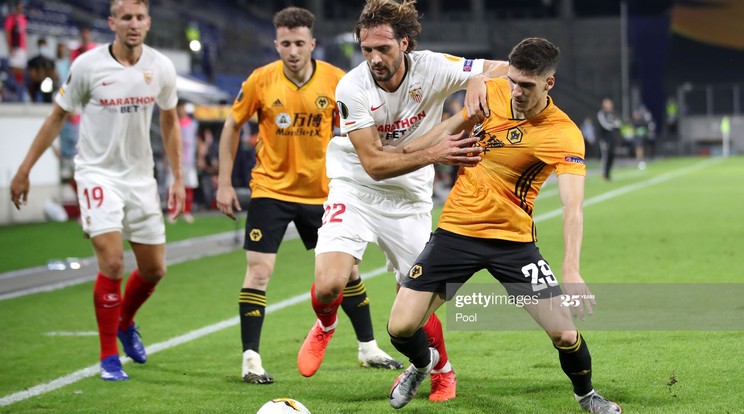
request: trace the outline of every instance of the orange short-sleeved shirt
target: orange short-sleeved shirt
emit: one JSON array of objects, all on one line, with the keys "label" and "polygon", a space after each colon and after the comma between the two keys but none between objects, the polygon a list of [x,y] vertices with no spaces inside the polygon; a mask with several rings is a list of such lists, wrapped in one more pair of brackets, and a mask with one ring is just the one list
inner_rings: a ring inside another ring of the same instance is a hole
[{"label": "orange short-sleeved shirt", "polygon": [[513,118],[509,84],[505,78],[491,79],[487,84],[488,101],[491,115],[482,125],[484,132],[479,144],[484,150],[481,161],[476,167],[460,169],[459,176],[445,204],[438,224],[440,228],[465,236],[525,242],[535,242],[537,237],[532,215],[535,199],[543,183],[552,173],[586,175],[583,136],[575,123],[549,99],[548,106],[539,114],[528,120]]},{"label": "orange short-sleeved shirt", "polygon": [[251,188],[253,198],[268,198],[307,204],[322,204],[327,197],[329,180],[325,171],[325,157],[328,144],[333,135],[333,127],[338,125],[338,114],[334,95],[336,86],[344,73],[341,69],[316,59],[314,73],[308,82],[299,87],[284,75],[282,61],[277,61],[257,69],[243,82],[240,93],[233,103],[232,114],[237,123],[241,125],[257,112],[259,129],[256,147],[257,161],[252,173]]}]

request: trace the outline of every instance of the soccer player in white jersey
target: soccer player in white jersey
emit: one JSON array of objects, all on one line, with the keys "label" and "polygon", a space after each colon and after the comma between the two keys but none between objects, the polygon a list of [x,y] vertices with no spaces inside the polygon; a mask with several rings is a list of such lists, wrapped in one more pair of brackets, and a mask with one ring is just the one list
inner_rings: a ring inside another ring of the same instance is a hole
[{"label": "soccer player in white jersey", "polygon": [[[166,153],[174,176],[168,195],[168,206],[174,208],[172,217],[182,212],[185,195],[181,165],[181,137],[177,115],[176,73],[172,61],[143,43],[151,24],[148,0],[112,0],[108,23],[115,36],[113,43],[101,46],[82,55],[73,63],[68,79],[58,92],[51,114],[45,120],[11,183],[11,199],[17,208],[26,203],[30,186],[29,173],[35,163],[58,135],[67,114],[78,106],[82,108],[82,117],[74,177],[77,182],[83,230],[91,240],[96,254],[99,272],[94,287],[94,306],[99,330],[101,370],[101,379],[112,381],[128,380],[119,359],[117,337],[121,340],[126,355],[139,364],[146,362],[147,356],[133,320],[135,313],[152,293],[156,285],[165,275],[165,230],[157,186],[153,173],[154,162],[150,140],[150,130],[153,108],[156,103],[160,110],[160,125]],[[122,240],[128,240],[137,261],[137,268],[130,275],[122,298],[121,290],[124,268]]]},{"label": "soccer player in white jersey", "polygon": [[[458,140],[452,137],[435,146],[413,153],[402,153],[403,146],[420,136],[440,122],[445,99],[453,93],[466,88],[469,80],[485,71],[499,76],[506,72],[507,62],[464,59],[431,51],[414,51],[420,29],[419,16],[413,1],[368,0],[356,24],[356,35],[366,60],[342,78],[336,89],[336,97],[341,113],[341,133],[349,136],[335,137],[329,145],[327,156],[327,173],[331,180],[329,197],[325,204],[325,214],[316,249],[315,281],[311,291],[312,306],[318,318],[298,353],[298,368],[303,376],[312,376],[321,365],[329,340],[335,331],[337,310],[352,266],[361,261],[367,243],[376,243],[383,251],[399,282],[405,275],[428,240],[431,229],[431,216],[434,169],[432,164],[439,163],[469,166],[477,164],[480,150],[469,147],[476,142],[473,138]],[[442,356],[433,373],[430,401],[446,401],[456,396],[456,379],[446,355],[441,324],[435,314],[423,327]],[[486,107],[483,95],[471,94],[466,98],[468,115]]]}]

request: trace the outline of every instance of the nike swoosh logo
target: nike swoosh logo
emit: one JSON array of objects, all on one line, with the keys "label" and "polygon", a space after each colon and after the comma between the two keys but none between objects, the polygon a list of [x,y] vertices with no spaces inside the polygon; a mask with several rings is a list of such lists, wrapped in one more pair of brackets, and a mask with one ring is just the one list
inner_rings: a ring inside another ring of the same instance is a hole
[{"label": "nike swoosh logo", "polygon": [[371,106],[371,111],[375,111],[384,105],[384,102],[379,105],[375,107],[376,106]]},{"label": "nike swoosh logo", "polygon": [[116,81],[113,81],[109,82],[102,82],[102,86],[108,86],[114,83]]}]

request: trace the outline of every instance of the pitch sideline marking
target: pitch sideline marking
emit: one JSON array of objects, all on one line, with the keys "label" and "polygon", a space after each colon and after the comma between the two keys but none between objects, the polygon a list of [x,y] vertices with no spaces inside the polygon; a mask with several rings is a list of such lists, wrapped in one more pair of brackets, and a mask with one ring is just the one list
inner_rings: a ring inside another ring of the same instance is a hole
[{"label": "pitch sideline marking", "polygon": [[[5,406],[47,393],[86,378],[100,374],[100,363],[85,368],[53,380],[4,397],[0,399],[0,406]],[[241,318],[237,316],[226,320],[194,330],[183,335],[162,342],[147,346],[148,355],[153,354],[186,343],[239,324]],[[311,294],[307,292],[281,301],[266,307],[266,315],[309,300]],[[388,272],[384,266],[360,275],[364,278],[369,279]],[[120,358],[123,365],[132,360],[125,356]]]},{"label": "pitch sideline marking", "polygon": [[[4,397],[0,398],[0,406],[5,406],[47,393],[86,378],[99,374],[99,363],[93,365],[56,379]],[[584,203],[584,207],[600,203],[627,193],[661,183],[684,174],[704,168],[718,161],[717,159],[711,159],[640,182],[619,188],[588,199]],[[153,354],[174,347],[239,324],[239,317],[234,317],[229,319],[191,331],[185,334],[147,347],[148,354]],[[309,299],[309,293],[304,293],[279,302],[266,307],[266,314],[272,313],[305,301]],[[562,208],[534,217],[534,223],[562,215]],[[387,272],[386,267],[380,267],[362,275],[362,277],[368,279]],[[122,363],[126,364],[132,360],[127,357],[121,357]]]}]

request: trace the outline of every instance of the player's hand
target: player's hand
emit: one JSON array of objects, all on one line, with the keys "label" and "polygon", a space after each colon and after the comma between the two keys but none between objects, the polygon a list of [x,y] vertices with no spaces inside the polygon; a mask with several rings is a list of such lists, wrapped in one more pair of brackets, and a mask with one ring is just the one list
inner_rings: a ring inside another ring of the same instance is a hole
[{"label": "player's hand", "polygon": [[592,306],[596,306],[596,301],[594,296],[591,292],[588,287],[579,275],[577,279],[572,278],[570,283],[564,280],[563,289],[565,297],[562,297],[562,303],[567,303],[573,319],[580,318],[581,320],[585,320],[587,315],[593,315],[593,310]]},{"label": "player's hand", "polygon": [[235,189],[230,185],[219,185],[216,197],[216,203],[219,210],[224,214],[233,220],[236,220],[236,215],[233,206],[236,211],[242,211]]},{"label": "player's hand", "polygon": [[486,75],[480,75],[471,79],[468,83],[464,104],[466,111],[467,119],[476,122],[482,122],[485,117],[490,117],[490,111],[488,105],[485,79],[487,79]]},{"label": "player's hand", "polygon": [[22,173],[20,170],[14,177],[11,182],[10,188],[11,196],[11,200],[17,209],[20,210],[21,206],[27,204],[27,199],[30,186],[28,174]]},{"label": "player's hand", "polygon": [[184,211],[186,195],[185,194],[185,188],[182,180],[174,180],[169,188],[168,193],[168,200],[167,207],[170,212],[170,219],[174,220]]},{"label": "player's hand", "polygon": [[482,146],[477,145],[479,137],[468,136],[468,132],[462,132],[454,135],[449,135],[438,144],[430,149],[430,153],[435,163],[460,166],[473,167],[481,161]]}]

